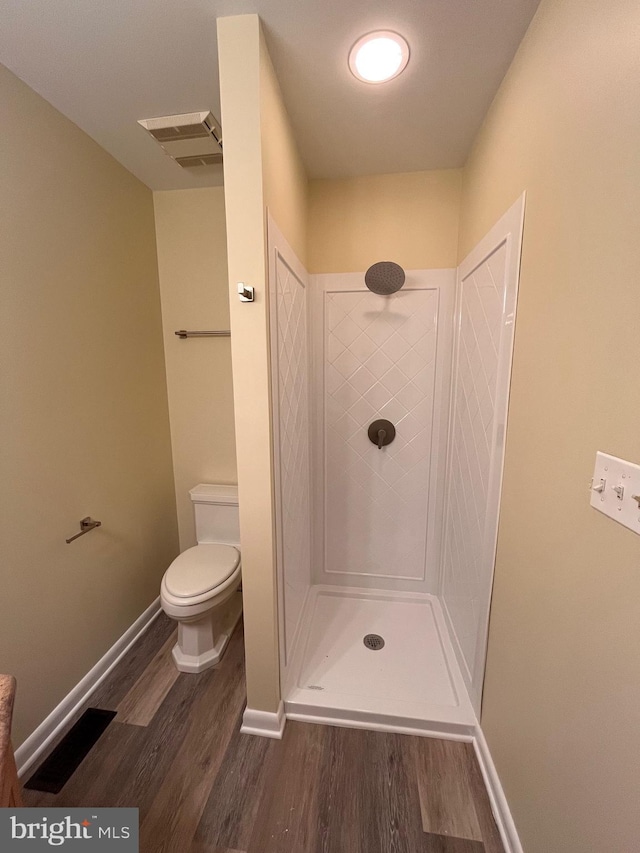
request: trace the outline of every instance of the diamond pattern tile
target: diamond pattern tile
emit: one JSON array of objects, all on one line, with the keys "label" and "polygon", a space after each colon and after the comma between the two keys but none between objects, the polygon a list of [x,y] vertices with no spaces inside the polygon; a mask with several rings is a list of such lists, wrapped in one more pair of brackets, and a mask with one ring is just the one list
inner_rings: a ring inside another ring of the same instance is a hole
[{"label": "diamond pattern tile", "polygon": [[[329,572],[422,580],[425,572],[428,499],[435,374],[438,299],[437,290],[407,290],[388,300],[368,292],[329,292],[325,294],[325,337],[324,428],[326,453],[325,470],[325,570]],[[395,441],[381,451],[366,437],[369,423],[379,417],[388,417],[398,429]]]},{"label": "diamond pattern tile", "polygon": [[443,571],[443,597],[461,648],[470,678],[473,674],[480,615],[479,600],[491,581],[492,566],[483,558],[486,552],[485,529],[487,506],[487,494],[492,458],[496,451],[492,444],[500,336],[503,325],[503,314],[506,250],[503,246],[462,283],[460,327],[457,373],[454,377],[454,410],[451,437],[451,468],[449,474],[449,495],[445,515]]},{"label": "diamond pattern tile", "polygon": [[[277,369],[278,379],[280,487],[281,493],[281,529],[284,588],[285,653],[288,658],[310,581],[310,522],[310,476],[307,336],[305,287],[278,256],[276,264],[276,282],[277,344],[274,348],[278,355]],[[338,387],[343,383],[342,379],[327,372],[327,387]]]}]

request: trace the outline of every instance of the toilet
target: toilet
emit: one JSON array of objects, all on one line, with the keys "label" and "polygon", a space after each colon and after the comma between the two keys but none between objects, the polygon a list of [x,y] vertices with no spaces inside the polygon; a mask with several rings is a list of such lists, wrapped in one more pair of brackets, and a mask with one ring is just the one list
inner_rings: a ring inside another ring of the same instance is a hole
[{"label": "toilet", "polygon": [[241,559],[239,547],[238,493],[236,486],[200,484],[189,491],[194,508],[197,545],[187,549],[172,562],[162,578],[160,598],[162,608],[167,615],[178,622],[178,641],[172,653],[177,669],[182,672],[199,673],[219,662],[242,611],[242,598],[239,588],[241,581]]}]

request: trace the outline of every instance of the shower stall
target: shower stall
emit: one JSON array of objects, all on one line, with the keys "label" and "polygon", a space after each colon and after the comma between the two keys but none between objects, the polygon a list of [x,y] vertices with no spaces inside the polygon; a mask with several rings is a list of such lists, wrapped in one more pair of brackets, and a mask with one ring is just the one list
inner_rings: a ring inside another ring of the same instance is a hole
[{"label": "shower stall", "polygon": [[281,683],[286,715],[292,718],[456,736],[472,733],[480,707],[497,530],[524,202],[520,198],[457,270],[407,270],[374,257],[367,273],[308,275],[273,221],[268,220],[273,430]]}]

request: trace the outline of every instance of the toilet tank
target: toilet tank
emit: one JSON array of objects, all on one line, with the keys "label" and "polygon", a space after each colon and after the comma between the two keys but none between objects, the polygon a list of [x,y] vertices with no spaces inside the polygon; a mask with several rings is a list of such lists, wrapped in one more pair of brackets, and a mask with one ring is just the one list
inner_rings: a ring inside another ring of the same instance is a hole
[{"label": "toilet tank", "polygon": [[190,496],[194,505],[196,536],[198,544],[217,543],[240,546],[238,501],[238,486],[209,484],[199,484],[190,490]]}]

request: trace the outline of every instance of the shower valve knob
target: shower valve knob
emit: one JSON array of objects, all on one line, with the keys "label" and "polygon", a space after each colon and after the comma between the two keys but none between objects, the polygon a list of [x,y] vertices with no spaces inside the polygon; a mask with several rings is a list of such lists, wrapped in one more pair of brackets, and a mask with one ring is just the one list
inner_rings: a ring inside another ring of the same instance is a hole
[{"label": "shower valve knob", "polygon": [[378,419],[370,424],[368,431],[368,436],[371,442],[376,445],[380,450],[385,446],[389,444],[394,440],[396,433],[394,425],[389,421],[385,419]]}]

